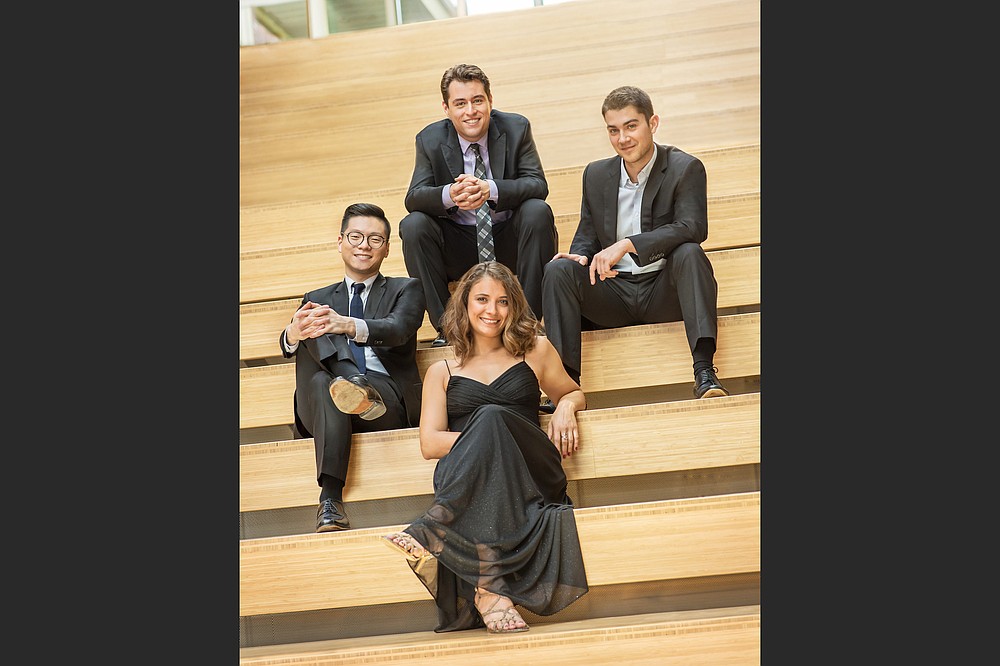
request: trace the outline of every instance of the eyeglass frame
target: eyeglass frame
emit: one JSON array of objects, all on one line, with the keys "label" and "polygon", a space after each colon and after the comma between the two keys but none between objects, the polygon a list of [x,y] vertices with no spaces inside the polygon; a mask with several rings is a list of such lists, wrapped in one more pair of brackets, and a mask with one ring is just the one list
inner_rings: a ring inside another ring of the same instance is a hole
[{"label": "eyeglass frame", "polygon": [[[372,249],[379,249],[389,240],[382,235],[377,233],[374,233],[366,235],[359,231],[350,231],[344,234],[344,237],[352,247],[359,247],[363,241],[367,241],[369,245]],[[353,235],[357,235],[361,237],[357,242],[352,241],[351,236]],[[377,245],[372,242],[372,237],[382,239]]]}]

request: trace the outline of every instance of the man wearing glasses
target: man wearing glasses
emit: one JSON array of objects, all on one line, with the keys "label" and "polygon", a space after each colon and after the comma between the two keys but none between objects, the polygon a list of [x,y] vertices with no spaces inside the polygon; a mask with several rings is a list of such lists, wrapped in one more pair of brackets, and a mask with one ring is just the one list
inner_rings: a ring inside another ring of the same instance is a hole
[{"label": "man wearing glasses", "polygon": [[389,252],[390,225],[383,210],[374,204],[358,203],[346,207],[337,244],[344,264],[345,279],[305,294],[302,303],[278,338],[283,357],[295,357],[296,385],[293,399],[296,430],[302,438],[314,437],[318,484],[321,489],[317,514],[317,533],[351,528],[343,503],[353,433],[419,426],[421,381],[416,363],[416,334],[424,320],[425,297],[419,278],[382,276],[379,268]]}]

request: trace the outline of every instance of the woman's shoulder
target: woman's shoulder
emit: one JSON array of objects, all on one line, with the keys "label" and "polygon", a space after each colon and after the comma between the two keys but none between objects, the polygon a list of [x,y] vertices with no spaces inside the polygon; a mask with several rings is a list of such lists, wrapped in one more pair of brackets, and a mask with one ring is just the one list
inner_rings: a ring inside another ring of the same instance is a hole
[{"label": "woman's shoulder", "polygon": [[429,377],[433,377],[444,374],[450,374],[452,367],[455,362],[447,359],[439,359],[428,366],[425,372],[425,380]]},{"label": "woman's shoulder", "polygon": [[541,361],[547,357],[556,350],[547,337],[543,335],[537,335],[535,338],[535,345],[524,356],[525,360],[534,359]]}]

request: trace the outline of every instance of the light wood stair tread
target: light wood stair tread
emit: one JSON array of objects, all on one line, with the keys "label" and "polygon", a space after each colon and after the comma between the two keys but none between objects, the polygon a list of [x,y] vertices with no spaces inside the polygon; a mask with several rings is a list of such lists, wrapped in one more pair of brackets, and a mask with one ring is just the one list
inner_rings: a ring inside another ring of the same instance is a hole
[{"label": "light wood stair tread", "polygon": [[[751,492],[574,509],[590,587],[650,580],[713,576],[760,571],[760,492]],[[243,540],[239,543],[240,573],[240,616],[363,606],[428,599],[428,593],[401,556],[379,542],[382,535],[405,528],[404,524],[337,532]]]}]

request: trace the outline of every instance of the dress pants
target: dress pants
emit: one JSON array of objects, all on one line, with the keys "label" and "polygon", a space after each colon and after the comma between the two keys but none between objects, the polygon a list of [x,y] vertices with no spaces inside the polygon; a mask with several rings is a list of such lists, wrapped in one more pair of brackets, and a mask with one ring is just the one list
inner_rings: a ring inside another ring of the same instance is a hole
[{"label": "dress pants", "polygon": [[318,367],[308,354],[299,352],[296,356],[297,365],[302,361],[304,367],[297,367],[295,405],[297,419],[308,432],[299,432],[304,437],[312,436],[315,444],[317,483],[323,473],[346,482],[351,450],[351,436],[357,432],[369,432],[408,427],[407,418],[400,391],[392,378],[385,374],[369,370],[365,375],[381,396],[387,411],[380,417],[371,421],[363,420],[358,416],[341,412],[334,405],[328,388],[336,376],[348,376],[359,373],[353,358],[341,360],[327,358],[325,367]]},{"label": "dress pants", "polygon": [[[404,261],[409,276],[419,278],[423,286],[430,321],[437,329],[450,295],[447,283],[458,279],[472,266],[479,262],[474,225],[461,225],[447,218],[436,218],[421,212],[412,212],[403,218],[399,225]],[[507,220],[495,224],[493,228],[496,259],[508,267],[517,275],[529,305],[537,318],[542,319],[542,305],[541,285],[544,268],[558,249],[558,236],[551,208],[544,200],[530,199],[522,203]]]},{"label": "dress pants", "polygon": [[542,284],[545,334],[559,353],[570,376],[579,381],[581,370],[581,336],[583,317],[600,329],[684,320],[689,347],[693,350],[699,338],[717,338],[717,299],[718,287],[713,268],[702,247],[696,243],[689,242],[680,245],[667,255],[662,270],[636,274],[622,274],[590,285],[589,268],[564,257],[546,264]]}]

